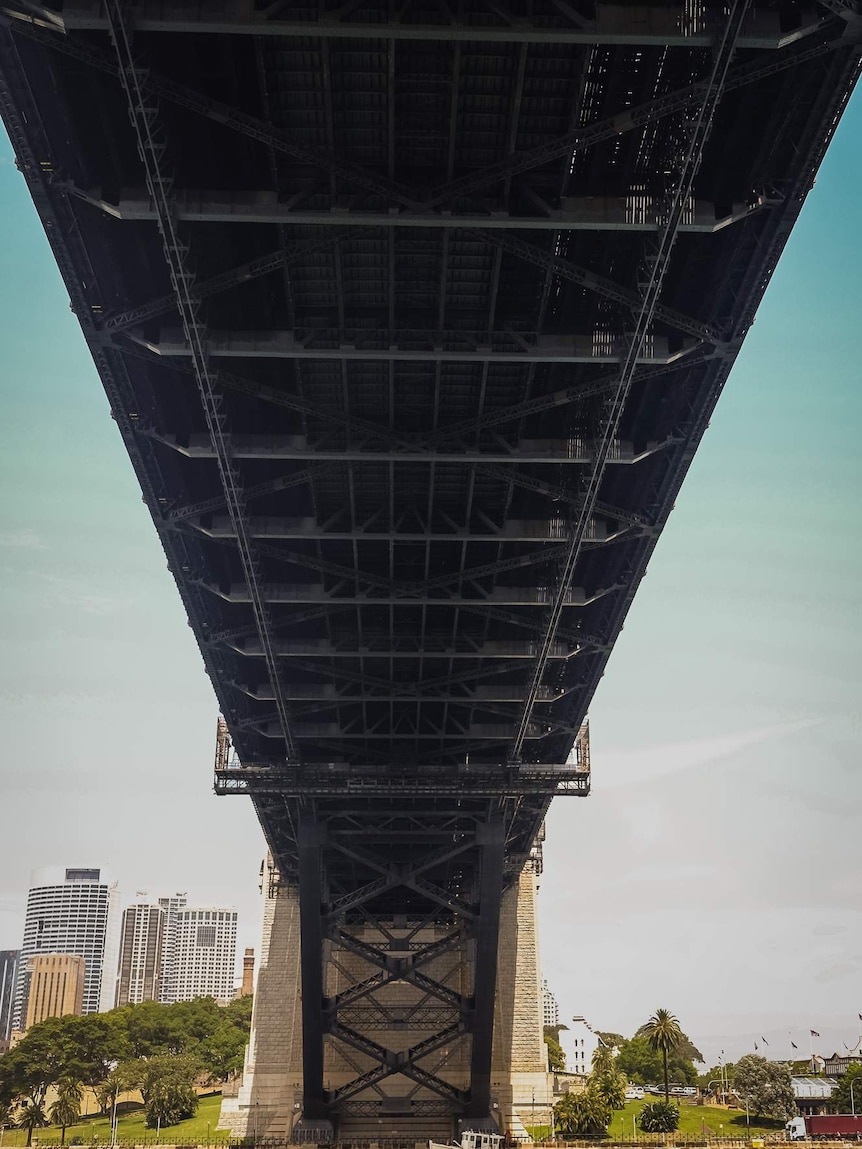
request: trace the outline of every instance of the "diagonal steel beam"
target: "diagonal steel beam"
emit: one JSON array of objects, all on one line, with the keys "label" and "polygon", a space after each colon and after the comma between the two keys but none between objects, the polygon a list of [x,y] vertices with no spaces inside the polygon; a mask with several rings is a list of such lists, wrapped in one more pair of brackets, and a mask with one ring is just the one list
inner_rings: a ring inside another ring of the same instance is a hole
[{"label": "diagonal steel beam", "polygon": [[150,195],[159,212],[159,226],[164,256],[175,291],[177,306],[195,370],[195,376],[209,436],[215,454],[228,509],[237,531],[237,548],[253,601],[253,609],[258,626],[261,646],[274,689],[280,695],[276,699],[286,749],[290,755],[294,752],[286,703],[278,690],[279,670],[269,629],[268,608],[259,590],[258,561],[245,528],[245,505],[239,474],[234,463],[220,398],[209,367],[205,332],[193,292],[194,276],[187,260],[185,246],[179,238],[171,211],[172,186],[163,171],[164,149],[157,108],[142,86],[143,74],[137,65],[131,47],[131,33],[126,24],[122,0],[108,0],[105,7],[116,58],[116,68],[126,100]]},{"label": "diagonal steel beam", "polygon": [[[140,71],[137,87],[142,95],[164,99],[240,133],[313,168],[329,172],[368,192],[379,195],[410,208],[418,207],[417,196],[410,190],[335,155],[302,145],[287,133],[262,120],[149,69]],[[81,39],[25,20],[12,22],[16,33],[37,41],[92,67],[122,79],[124,65]],[[117,26],[105,3],[100,26],[111,31]]]},{"label": "diagonal steel beam", "polygon": [[733,0],[720,39],[714,52],[712,70],[681,162],[677,186],[669,206],[668,217],[651,260],[651,269],[617,391],[613,397],[601,439],[596,445],[596,455],[584,492],[584,501],[566,554],[559,572],[556,598],[550,613],[542,648],[534,665],[531,684],[526,696],[519,727],[511,748],[511,759],[518,761],[532,721],[532,714],[561,619],[565,597],[579,559],[587,526],[600,490],[609,456],[632,386],[640,347],[651,326],[678,233],[679,222],[693,186],[714,121],[743,22],[752,0]]},{"label": "diagonal steel beam", "polygon": [[[500,408],[493,408],[481,416],[442,426],[424,437],[427,443],[444,442],[448,439],[465,439],[490,428],[526,418],[558,407],[571,405],[598,395],[612,393],[618,384],[619,370],[582,382],[580,381],[555,391]],[[635,374],[634,382],[638,383],[665,376],[673,372],[688,369],[703,356],[704,351],[694,350],[688,355],[661,366],[640,368]]]},{"label": "diagonal steel beam", "polygon": [[[435,206],[466,198],[483,189],[562,157],[573,158],[576,154],[673,115],[684,114],[697,107],[709,89],[707,81],[683,87],[632,108],[628,108],[584,127],[577,128],[539,146],[516,153],[510,158],[495,165],[489,165],[438,186],[423,201],[422,207],[427,210]],[[826,40],[799,49],[794,46],[776,55],[768,54],[729,72],[723,89],[725,93],[751,84],[829,53],[835,46]]]},{"label": "diagonal steel beam", "polygon": [[[334,462],[316,464],[275,479],[246,487],[244,492],[247,500],[310,484],[313,480],[337,468],[339,464]],[[223,493],[212,498],[193,503],[176,506],[167,511],[164,517],[167,522],[176,523],[223,509],[227,502]]]},{"label": "diagonal steel beam", "polygon": [[[687,111],[703,95],[704,83],[690,85],[563,135],[536,148],[517,153],[503,162],[446,182],[428,194],[397,186],[326,154],[302,147],[268,124],[149,71],[147,90],[318,168],[343,176],[357,186],[409,208],[424,210],[458,199],[564,156],[574,154],[671,115]],[[727,77],[724,91],[737,89],[831,52],[836,44],[825,39],[800,49],[793,46],[775,55],[765,54],[752,63],[733,70]],[[28,20],[13,20],[14,32],[115,76],[118,67],[110,57],[74,38]]]},{"label": "diagonal steel beam", "polygon": [[[195,284],[193,298],[198,301],[221,293],[296,263],[305,256],[319,251],[342,239],[354,229],[342,228],[329,235],[317,235],[308,240],[252,260]],[[104,317],[99,329],[112,334],[142,324],[176,309],[176,296],[173,292],[144,303]],[[153,206],[153,219],[157,215]],[[74,189],[66,184],[67,191]]]},{"label": "diagonal steel beam", "polygon": [[[641,297],[638,293],[590,270],[579,266],[564,258],[513,236],[478,229],[472,233],[478,238],[540,268],[550,271],[565,280],[572,282],[601,297],[616,302],[633,311],[637,311],[641,305]],[[664,305],[657,303],[652,311],[653,317],[701,341],[721,347],[725,341],[723,333],[711,326]]]}]

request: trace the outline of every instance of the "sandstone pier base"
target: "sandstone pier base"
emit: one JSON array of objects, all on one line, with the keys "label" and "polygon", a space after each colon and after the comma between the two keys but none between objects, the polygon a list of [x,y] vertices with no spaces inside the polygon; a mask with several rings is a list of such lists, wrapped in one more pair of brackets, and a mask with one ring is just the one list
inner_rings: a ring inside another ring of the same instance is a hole
[{"label": "sandstone pier base", "polygon": [[[265,891],[263,935],[250,1038],[241,1083],[235,1095],[223,1098],[220,1125],[236,1135],[287,1141],[301,1112],[302,1086],[301,992],[298,896],[294,887],[272,884]],[[505,895],[502,908],[492,1067],[493,1114],[501,1128],[523,1138],[530,1127],[549,1125],[552,1096],[542,1029],[542,999],[536,916],[536,875],[531,863]],[[391,1116],[344,1119],[336,1135],[374,1141],[381,1137],[448,1140],[456,1134],[455,1122],[444,1119]],[[426,1068],[462,1089],[469,1085],[469,1038],[462,1038],[422,1062]],[[337,1045],[327,1041],[325,1060],[325,1087],[334,1090],[374,1064],[351,1049],[345,1058]],[[471,993],[472,972],[469,952],[447,954],[429,965],[428,974],[461,993]],[[326,993],[337,993],[353,980],[367,976],[373,969],[352,955],[339,955],[340,971],[329,966]],[[418,992],[407,983],[395,983],[376,996],[390,1008],[409,1007]],[[426,1032],[403,1031],[385,1037],[390,1048],[406,1049],[428,1036]],[[393,1098],[406,1095],[416,1084],[394,1075],[380,1083],[384,1094]],[[383,939],[370,927],[366,940],[379,946]]]}]

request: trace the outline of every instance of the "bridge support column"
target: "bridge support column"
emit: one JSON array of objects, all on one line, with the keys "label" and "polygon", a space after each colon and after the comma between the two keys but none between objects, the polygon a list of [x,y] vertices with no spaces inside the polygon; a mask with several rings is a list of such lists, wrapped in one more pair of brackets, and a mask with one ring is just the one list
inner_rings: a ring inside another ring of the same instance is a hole
[{"label": "bridge support column", "polygon": [[307,1127],[316,1134],[311,1140],[320,1140],[319,1133],[332,1130],[328,1120],[324,1092],[324,1063],[323,958],[322,905],[323,901],[321,843],[322,829],[315,817],[303,817],[300,822],[298,836],[299,904],[301,932],[302,1039],[303,1089],[300,1128]]},{"label": "bridge support column", "polygon": [[491,1063],[498,961],[505,844],[503,822],[498,819],[477,827],[477,838],[481,845],[481,866],[480,893],[475,956],[475,970],[489,971],[476,979],[472,1016],[471,1093],[465,1114],[467,1118],[488,1118],[491,1114]]},{"label": "bridge support column", "polygon": [[298,890],[295,886],[280,885],[270,860],[264,867],[262,891],[264,896],[263,925],[249,1044],[247,1048],[241,1082],[232,1095],[227,1088],[223,1096],[219,1126],[228,1129],[235,1136],[287,1141],[302,1098],[303,1074],[302,1070],[301,983],[299,954],[300,940],[300,916]]},{"label": "bridge support column", "polygon": [[537,916],[538,873],[535,863],[529,862],[517,882],[505,891],[502,901],[492,1066],[492,1106],[496,1104],[500,1127],[524,1138],[528,1129],[549,1125],[552,1102],[552,1078],[547,1069],[547,1052],[543,1037],[542,988]]},{"label": "bridge support column", "polygon": [[[536,923],[537,874],[531,862],[513,885],[503,891],[503,833],[497,822],[484,820],[477,824],[475,844],[482,858],[477,889],[478,916],[459,935],[452,927],[417,923],[411,951],[392,944],[388,950],[388,972],[361,955],[371,946],[387,949],[376,928],[353,929],[349,951],[341,946],[337,968],[329,964],[326,983],[323,978],[327,931],[321,924],[321,830],[314,824],[298,827],[303,856],[299,870],[306,883],[265,883],[264,933],[249,1047],[239,1094],[223,1099],[221,1124],[238,1136],[323,1142],[332,1138],[327,1103],[359,1073],[375,1073],[374,1044],[406,1051],[424,1041],[432,1028],[444,1031],[428,1044],[429,1057],[417,1064],[435,1076],[436,1085],[448,1081],[465,1092],[463,1104],[451,1099],[410,1101],[417,1080],[383,1079],[377,1100],[355,1102],[350,1113],[339,1112],[338,1135],[370,1138],[399,1135],[449,1140],[458,1116],[462,1127],[477,1128],[492,1120],[524,1138],[527,1129],[548,1124],[552,1098],[542,1033],[541,982]],[[325,1039],[324,1005],[351,985],[369,978],[367,994],[339,1012],[341,1031],[366,1037],[364,1052],[336,1034]],[[406,954],[418,954],[427,946],[436,956],[404,969],[411,979],[382,984]],[[302,982],[303,947],[310,943],[306,958],[321,975],[317,993]],[[318,1046],[305,1058],[304,1030]],[[300,941],[300,929],[310,917],[309,934]],[[403,1017],[396,1033],[384,1028]],[[389,923],[400,935],[406,927]],[[486,971],[476,983],[475,969]]]}]

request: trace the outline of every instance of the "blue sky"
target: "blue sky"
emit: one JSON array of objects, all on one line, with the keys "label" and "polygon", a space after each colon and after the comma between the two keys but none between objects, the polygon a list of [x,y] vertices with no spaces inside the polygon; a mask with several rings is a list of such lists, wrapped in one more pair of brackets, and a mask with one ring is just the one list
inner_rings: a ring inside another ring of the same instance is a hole
[{"label": "blue sky", "polygon": [[[636,600],[591,711],[594,791],[589,801],[559,799],[550,813],[541,896],[543,965],[565,1016],[582,1013],[599,1028],[630,1032],[658,1006],[671,1007],[712,1061],[721,1047],[738,1056],[764,1035],[777,1055],[788,1051],[788,1030],[804,1050],[809,1027],[821,1031],[824,1050],[857,1037],[862,1000],[862,908],[858,884],[862,790],[859,690],[862,427],[862,223],[856,193],[862,182],[862,102],[851,104],[745,346]],[[262,841],[249,804],[210,793],[216,705],[165,561],[6,138],[0,140],[0,317],[3,385],[0,391],[0,594],[2,755],[0,766],[0,949],[19,945],[30,869],[48,863],[109,866],[129,901],[141,888],[156,895],[185,889],[194,902],[235,904],[240,912],[240,946],[257,944]]]}]

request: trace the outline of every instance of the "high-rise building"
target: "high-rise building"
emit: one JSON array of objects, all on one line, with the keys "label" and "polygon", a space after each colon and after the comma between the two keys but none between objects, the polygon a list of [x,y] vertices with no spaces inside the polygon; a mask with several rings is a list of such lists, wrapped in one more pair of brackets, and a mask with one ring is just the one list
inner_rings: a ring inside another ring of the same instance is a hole
[{"label": "high-rise building", "polygon": [[554,995],[548,986],[547,980],[543,979],[542,986],[542,994],[543,1026],[557,1026],[559,1023],[559,1009],[557,1001]]},{"label": "high-rise building", "polygon": [[137,903],[126,908],[123,914],[120,942],[120,951],[116,995],[116,1006],[159,1000],[164,951],[164,936],[167,913],[161,906]]},{"label": "high-rise building", "polygon": [[0,951],[0,1053],[4,1052],[8,1047],[12,1024],[13,1007],[20,955],[20,950]]},{"label": "high-rise building", "polygon": [[233,910],[221,907],[178,909],[176,919],[176,933],[173,958],[177,1002],[203,996],[210,996],[222,1002],[233,1000],[236,956],[237,913]]},{"label": "high-rise building", "polygon": [[176,942],[177,932],[177,915],[188,906],[185,892],[177,892],[174,896],[158,898],[158,904],[165,914],[163,937],[163,951],[160,982],[159,1000],[169,1005],[177,1000]]},{"label": "high-rise building", "polygon": [[254,976],[255,952],[253,948],[246,948],[244,952],[243,963],[242,981],[238,996],[242,997],[252,995],[254,991]]},{"label": "high-rise building", "polygon": [[60,1017],[70,1014],[81,1015],[85,989],[85,959],[79,955],[70,953],[54,954],[39,953],[27,960],[27,1007],[25,1021],[25,1030],[49,1017]]},{"label": "high-rise building", "polygon": [[39,954],[77,954],[85,961],[82,1012],[86,1014],[110,1010],[114,1003],[119,936],[119,902],[117,885],[108,881],[99,868],[51,868],[34,872],[32,886],[28,894],[23,941],[12,1012],[12,1030],[21,1029],[27,1015],[26,986],[29,959]]}]

